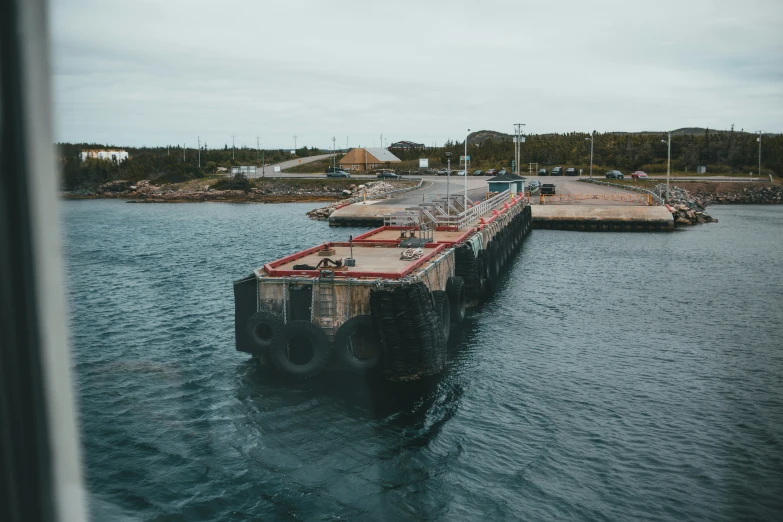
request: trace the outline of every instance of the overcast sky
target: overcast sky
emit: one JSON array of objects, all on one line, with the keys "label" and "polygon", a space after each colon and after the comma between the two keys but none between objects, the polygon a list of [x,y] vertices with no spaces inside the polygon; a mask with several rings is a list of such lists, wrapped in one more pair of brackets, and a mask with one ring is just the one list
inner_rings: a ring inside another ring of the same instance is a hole
[{"label": "overcast sky", "polygon": [[58,140],[140,146],[184,143],[194,147],[198,136],[212,148],[229,144],[234,133],[238,145],[255,146],[257,135],[265,148],[291,148],[297,135],[297,146],[331,147],[334,135],[339,146],[380,146],[380,137],[441,145],[447,139],[462,141],[467,130],[489,129],[512,133],[514,123],[526,123],[528,133],[661,130],[693,126],[782,132],[783,124],[783,0],[677,0],[439,1],[295,0],[229,1],[52,0],[53,68]]}]

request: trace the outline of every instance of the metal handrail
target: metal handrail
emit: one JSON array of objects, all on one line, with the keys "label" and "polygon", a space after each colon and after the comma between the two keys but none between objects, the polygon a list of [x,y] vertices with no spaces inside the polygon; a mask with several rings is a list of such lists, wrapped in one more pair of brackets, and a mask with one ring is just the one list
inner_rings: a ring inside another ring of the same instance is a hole
[{"label": "metal handrail", "polygon": [[485,214],[501,204],[508,200],[511,194],[510,190],[506,190],[469,208],[461,213],[455,215],[441,216],[436,223],[439,226],[455,226],[459,229],[463,228],[473,221],[478,219]]},{"label": "metal handrail", "polygon": [[601,180],[587,179],[582,178],[577,181],[583,182],[615,187],[623,189],[628,190],[649,194],[652,194],[653,200],[657,201],[659,205],[664,205],[665,203],[663,199],[652,191],[638,187],[627,185],[623,185],[614,183],[599,181]]}]

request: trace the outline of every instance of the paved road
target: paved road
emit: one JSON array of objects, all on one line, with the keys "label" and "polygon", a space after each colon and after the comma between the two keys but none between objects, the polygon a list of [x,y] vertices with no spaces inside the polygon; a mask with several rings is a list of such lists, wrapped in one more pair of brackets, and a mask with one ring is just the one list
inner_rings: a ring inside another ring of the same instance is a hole
[{"label": "paved road", "polygon": [[[314,177],[310,174],[298,174],[274,173],[274,167],[280,167],[281,171],[285,169],[294,167],[303,164],[305,164],[331,157],[331,154],[323,154],[321,155],[312,156],[290,160],[264,167],[264,169],[258,169],[256,176],[251,176],[256,178],[261,177],[263,172],[266,177]],[[325,177],[325,173],[324,175],[320,177]]]},{"label": "paved road", "polygon": [[[547,183],[553,183],[556,187],[556,194],[561,194],[565,195],[574,194],[606,195],[613,194],[627,194],[631,193],[630,191],[614,187],[600,185],[596,184],[579,182],[577,177],[545,176],[527,176],[526,179],[538,179],[542,184]],[[564,203],[562,204],[601,205],[629,205],[629,203],[616,201],[598,200],[587,200],[583,201]],[[539,204],[539,198],[535,196],[531,198],[531,204]]]}]

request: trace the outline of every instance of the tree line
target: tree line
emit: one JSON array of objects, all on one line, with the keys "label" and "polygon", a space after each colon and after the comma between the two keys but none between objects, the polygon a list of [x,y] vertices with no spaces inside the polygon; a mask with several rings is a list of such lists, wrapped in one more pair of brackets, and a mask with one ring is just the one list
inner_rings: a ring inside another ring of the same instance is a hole
[{"label": "tree line", "polygon": [[[201,166],[199,168],[198,149],[185,149],[179,145],[164,147],[114,147],[98,144],[76,143],[62,143],[57,145],[62,174],[61,187],[72,190],[116,180],[136,181],[149,178],[153,183],[174,183],[207,176],[216,173],[217,168],[244,165],[270,164],[323,153],[320,149],[303,147],[296,150],[293,157],[288,149],[259,150],[247,147],[233,149],[227,145],[221,148],[209,149],[206,143],[201,149]],[[671,141],[672,171],[695,171],[697,166],[705,165],[709,174],[745,174],[758,171],[758,135],[744,132],[724,131],[717,132],[706,129],[699,132],[674,134]],[[667,134],[647,133],[596,133],[593,137],[593,155],[594,173],[607,169],[619,169],[625,171],[644,170],[651,173],[665,172],[667,159]],[[529,135],[521,146],[520,172],[527,172],[530,162],[542,167],[559,166],[588,169],[590,161],[590,133],[574,133]],[[509,168],[514,157],[514,145],[510,136],[498,134],[498,138],[475,143],[468,137],[468,154],[471,158],[470,168]],[[393,150],[394,154],[409,164],[423,157],[429,158],[431,167],[445,166],[445,152],[452,152],[452,167],[459,168],[459,157],[464,154],[464,143],[449,141],[442,147],[417,150]],[[783,176],[783,135],[762,135],[762,174],[771,173]],[[80,161],[80,151],[100,148],[121,148],[129,152],[129,159],[119,163],[102,160]]]},{"label": "tree line", "polygon": [[[268,150],[258,150],[246,147],[238,147],[234,149],[226,144],[223,148],[209,149],[205,143],[200,150],[200,168],[199,166],[199,148],[185,148],[181,145],[161,147],[122,147],[82,143],[61,143],[56,146],[61,169],[61,186],[68,191],[117,180],[139,181],[145,179],[157,183],[175,183],[203,177],[216,173],[218,167],[228,168],[240,165],[254,165],[260,168],[262,160],[267,165],[287,160],[321,154],[320,149],[303,147],[296,150],[296,154],[292,156],[289,150],[280,149]],[[92,159],[82,161],[80,155],[82,151],[94,149],[116,149],[126,150],[130,156],[127,160],[120,162]]]},{"label": "tree line", "polygon": [[[697,166],[706,166],[708,172],[719,174],[758,172],[758,135],[744,132],[725,131],[717,132],[707,129],[702,132],[671,135],[671,169],[677,171],[695,171]],[[627,171],[644,170],[648,172],[665,172],[667,167],[667,144],[661,141],[668,139],[666,134],[648,133],[596,133],[593,137],[593,156],[594,172],[596,166]],[[530,163],[546,166],[557,166],[587,168],[590,162],[590,133],[528,135],[521,147],[521,172],[527,172]],[[515,157],[513,139],[509,136],[474,144],[468,137],[468,154],[471,158],[470,168],[508,168]],[[458,165],[464,150],[464,142],[446,142],[444,147],[436,149],[393,151],[401,160],[408,161],[429,156],[431,167],[445,164],[445,152],[452,152],[452,166]],[[762,135],[762,173],[783,174],[783,135]]]}]

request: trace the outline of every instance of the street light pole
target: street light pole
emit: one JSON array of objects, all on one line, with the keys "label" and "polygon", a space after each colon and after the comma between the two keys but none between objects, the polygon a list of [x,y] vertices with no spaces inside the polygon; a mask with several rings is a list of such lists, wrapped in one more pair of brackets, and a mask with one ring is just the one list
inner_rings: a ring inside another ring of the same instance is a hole
[{"label": "street light pole", "polygon": [[671,131],[668,134],[668,140],[661,140],[662,142],[667,143],[668,156],[667,165],[667,172],[666,193],[666,202],[669,203],[670,189],[670,174],[671,152]]},{"label": "street light pole", "polygon": [[467,196],[468,174],[468,158],[467,149],[468,137],[470,133],[470,128],[467,131],[465,142],[465,160],[464,193],[463,210],[467,210]]},{"label": "street light pole", "polygon": [[452,153],[450,152],[446,152],[447,162],[447,182],[446,191],[447,206],[446,211],[449,212],[450,192],[450,160]]},{"label": "street light pole", "polygon": [[201,148],[200,143],[200,135],[198,138],[198,166],[199,170],[201,168],[200,155]]},{"label": "street light pole", "polygon": [[335,170],[336,166],[336,139],[337,138],[333,137],[333,171]]},{"label": "street light pole", "polygon": [[759,144],[758,163],[758,175],[760,178],[761,172],[761,145],[762,131],[758,131],[759,135],[759,136],[757,140]]},{"label": "street light pole", "polygon": [[593,131],[590,138],[586,138],[587,141],[588,139],[591,143],[590,156],[590,179],[592,179],[592,175],[593,157],[593,152],[594,132],[596,131]]}]

